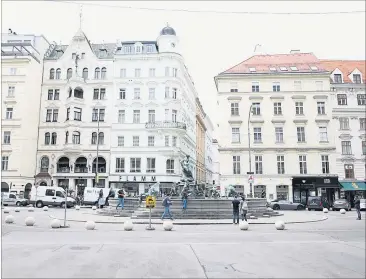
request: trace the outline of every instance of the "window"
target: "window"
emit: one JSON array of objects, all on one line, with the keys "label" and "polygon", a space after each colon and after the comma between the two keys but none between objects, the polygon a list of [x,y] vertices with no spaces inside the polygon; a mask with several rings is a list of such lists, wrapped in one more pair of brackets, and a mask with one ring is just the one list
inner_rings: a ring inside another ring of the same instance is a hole
[{"label": "window", "polygon": [[239,103],[231,103],[231,115],[234,116],[239,116]]},{"label": "window", "polygon": [[298,68],[295,66],[290,66],[290,69],[293,71],[298,71]]},{"label": "window", "polygon": [[65,133],[65,144],[67,144],[68,143],[69,133],[67,130]]},{"label": "window", "polygon": [[240,143],[240,128],[232,128],[232,143]]},{"label": "window", "polygon": [[140,99],[140,88],[134,88],[134,99]]},{"label": "window", "polygon": [[84,68],[83,71],[82,76],[84,79],[88,79],[88,68]]},{"label": "window", "polygon": [[118,123],[122,124],[125,123],[125,110],[119,110],[118,113]]},{"label": "window", "polygon": [[238,92],[238,88],[232,88],[231,87],[230,92]]},{"label": "window", "polygon": [[72,70],[70,67],[67,71],[67,79],[70,79],[72,76]]},{"label": "window", "polygon": [[125,172],[125,159],[123,158],[116,158],[116,165],[115,172],[117,173],[121,173]]},{"label": "window", "polygon": [[53,132],[51,138],[51,145],[56,145],[57,143],[57,133],[55,132]]},{"label": "window", "polygon": [[165,109],[165,122],[168,122],[169,120],[169,109]]},{"label": "window", "polygon": [[58,197],[65,198],[64,194],[62,194],[64,193],[60,191],[56,191],[56,196]]},{"label": "window", "polygon": [[104,143],[104,133],[103,132],[99,132],[98,140],[98,144],[103,145]]},{"label": "window", "polygon": [[282,115],[282,103],[280,102],[275,102],[274,105],[274,115]]},{"label": "window", "polygon": [[10,75],[16,75],[17,69],[15,68],[10,68]]},{"label": "window", "polygon": [[44,143],[45,145],[49,145],[50,143],[50,133],[48,132],[45,133],[45,138]]},{"label": "window", "polygon": [[280,69],[282,71],[287,71],[289,70],[285,67],[281,66]]},{"label": "window", "polygon": [[259,115],[261,114],[260,107],[260,103],[253,103],[252,106],[252,111],[253,115]]},{"label": "window", "polygon": [[349,128],[349,118],[345,118],[341,117],[340,119],[339,117],[340,126],[340,130],[348,130]]},{"label": "window", "polygon": [[59,80],[61,77],[61,70],[59,67],[56,71],[56,80]]},{"label": "window", "polygon": [[49,89],[48,92],[48,100],[59,100],[59,94],[60,90],[58,89]]},{"label": "window", "polygon": [[253,128],[254,139],[254,143],[261,143],[262,141],[262,137],[261,128],[259,127],[255,128]]},{"label": "window", "polygon": [[174,173],[174,160],[172,159],[168,159],[166,162],[166,172],[172,174]]},{"label": "window", "polygon": [[124,145],[124,136],[118,136],[117,141],[118,139],[118,145],[119,147],[123,147]]},{"label": "window", "polygon": [[119,99],[124,99],[122,100],[126,99],[126,89],[124,88],[120,88],[119,91]]},{"label": "window", "polygon": [[51,118],[53,123],[58,121],[58,109],[47,109],[46,114],[46,122],[51,122]]},{"label": "window", "polygon": [[79,121],[81,121],[82,115],[82,109],[80,108],[75,107],[74,110],[74,120]]},{"label": "window", "polygon": [[252,82],[252,92],[259,92],[259,82]]},{"label": "window", "polygon": [[98,66],[96,69],[95,67],[94,78],[95,79],[100,79],[100,69]]},{"label": "window", "polygon": [[361,82],[361,78],[360,74],[353,74],[353,82],[357,84],[360,84]]},{"label": "window", "polygon": [[240,162],[240,156],[233,156],[233,174],[239,174],[241,173],[240,169],[241,171]]},{"label": "window", "polygon": [[149,53],[153,52],[153,48],[152,45],[147,45],[147,53]]},{"label": "window", "polygon": [[105,67],[103,67],[101,71],[101,79],[106,79],[106,75],[107,71]]},{"label": "window", "polygon": [[80,144],[80,132],[76,131],[74,131],[72,135],[72,143],[75,144]]},{"label": "window", "polygon": [[341,141],[342,153],[344,155],[351,155],[352,153],[351,141]]},{"label": "window", "polygon": [[280,90],[280,83],[278,82],[274,82],[273,85],[273,92],[279,92]]},{"label": "window", "polygon": [[13,108],[6,108],[6,119],[12,119],[13,117]]},{"label": "window", "polygon": [[322,165],[322,173],[325,174],[329,174],[329,156],[327,155],[321,155]]},{"label": "window", "polygon": [[300,174],[307,174],[307,167],[306,156],[304,155],[299,155],[299,162]]},{"label": "window", "polygon": [[52,116],[52,109],[47,109],[46,114],[46,122],[51,122]]},{"label": "window", "polygon": [[178,68],[177,70],[177,68],[173,68],[173,77],[177,77]]},{"label": "window", "polygon": [[278,174],[285,174],[285,169],[284,156],[282,155],[278,155],[277,158],[277,170]]},{"label": "window", "polygon": [[361,118],[359,119],[360,123],[360,130],[365,131],[366,129],[366,118]]},{"label": "window", "polygon": [[249,70],[251,72],[256,72],[256,68],[252,67],[250,67]]},{"label": "window", "polygon": [[366,94],[357,94],[357,99],[358,105],[360,105],[365,106],[366,104]]},{"label": "window", "polygon": [[15,86],[8,86],[8,97],[13,97],[15,92]]},{"label": "window", "polygon": [[165,98],[169,98],[170,96],[169,91],[170,91],[169,87],[165,87]]},{"label": "window", "polygon": [[126,69],[120,69],[120,78],[125,78],[126,76]]},{"label": "window", "polygon": [[334,79],[333,77],[334,83],[342,83],[342,75],[340,74],[334,74]]},{"label": "window", "polygon": [[53,80],[55,77],[55,72],[54,68],[51,68],[50,70],[50,74],[49,79]]},{"label": "window", "polygon": [[155,110],[149,110],[148,113],[148,122],[150,123],[154,123],[155,121]]},{"label": "window", "polygon": [[319,127],[319,141],[322,142],[328,142],[327,131],[327,127]]},{"label": "window", "polygon": [[9,160],[9,156],[2,156],[1,165],[1,169],[2,171],[6,171],[8,170]]},{"label": "window", "polygon": [[283,127],[275,127],[276,141],[276,143],[283,143]]},{"label": "window", "polygon": [[255,156],[255,173],[258,174],[263,174],[263,169],[262,156]]},{"label": "window", "polygon": [[106,93],[106,89],[104,88],[97,88],[95,89],[94,90],[93,99],[96,100],[104,100],[105,98]]},{"label": "window", "polygon": [[45,196],[52,196],[53,197],[54,196],[56,191],[52,189],[47,189],[45,193]]},{"label": "window", "polygon": [[155,88],[149,88],[149,100],[154,100],[155,98]]},{"label": "window", "polygon": [[97,137],[98,137],[96,132],[94,132],[92,133],[91,144],[93,145],[97,144]]},{"label": "window", "polygon": [[155,145],[155,137],[153,136],[148,136],[148,146],[151,147]]},{"label": "window", "polygon": [[138,147],[139,145],[139,136],[133,136],[133,145],[134,147]]},{"label": "window", "polygon": [[177,146],[177,137],[176,136],[172,136],[172,146],[175,147]]},{"label": "window", "polygon": [[346,164],[344,165],[345,175],[345,179],[354,179],[354,168],[353,164]]},{"label": "window", "polygon": [[172,88],[172,97],[173,99],[177,99],[177,88]]},{"label": "window", "polygon": [[147,158],[147,167],[146,172],[149,173],[155,173],[156,163],[156,159],[154,158]]},{"label": "window", "polygon": [[137,68],[136,70],[135,68],[135,76],[136,78],[141,76],[141,69]]},{"label": "window", "polygon": [[306,141],[305,134],[305,127],[297,127],[297,136],[298,142],[304,142]]},{"label": "window", "polygon": [[324,115],[326,114],[325,109],[325,102],[317,102],[317,109],[318,115]]},{"label": "window", "polygon": [[339,94],[337,95],[338,105],[347,105],[347,95],[345,94]]},{"label": "window", "polygon": [[173,123],[177,122],[177,110],[172,110],[172,122],[175,122]]},{"label": "window", "polygon": [[365,155],[366,155],[366,141],[362,141],[362,154]]},{"label": "window", "polygon": [[169,136],[165,136],[165,146],[168,147],[169,147]]},{"label": "window", "polygon": [[126,45],[128,46],[124,46],[124,53],[127,53],[128,54],[132,52],[132,46],[130,45]]},{"label": "window", "polygon": [[76,53],[72,53],[72,60],[75,60],[76,58]]},{"label": "window", "polygon": [[168,77],[170,73],[170,68],[169,67],[165,67],[165,76]]},{"label": "window", "polygon": [[316,87],[316,91],[323,91],[323,82],[321,81],[316,81],[315,83]]},{"label": "window", "polygon": [[140,173],[141,171],[141,158],[130,158],[130,172],[133,173]]},{"label": "window", "polygon": [[105,121],[104,120],[105,114],[105,109],[93,109],[92,114],[92,120],[93,122],[97,122],[99,120],[101,122]]},{"label": "window", "polygon": [[294,81],[294,90],[297,91],[302,91],[302,85],[301,81]]},{"label": "window", "polygon": [[82,53],[81,55],[81,59],[85,59],[85,53]]},{"label": "window", "polygon": [[296,115],[302,115],[304,114],[303,103],[304,102],[295,102],[295,105]]},{"label": "window", "polygon": [[155,77],[155,68],[150,68],[149,71],[149,76],[151,77]]},{"label": "window", "polygon": [[133,110],[133,123],[140,123],[140,110]]},{"label": "window", "polygon": [[313,71],[317,71],[318,69],[318,67],[314,66],[310,66],[311,70]]}]

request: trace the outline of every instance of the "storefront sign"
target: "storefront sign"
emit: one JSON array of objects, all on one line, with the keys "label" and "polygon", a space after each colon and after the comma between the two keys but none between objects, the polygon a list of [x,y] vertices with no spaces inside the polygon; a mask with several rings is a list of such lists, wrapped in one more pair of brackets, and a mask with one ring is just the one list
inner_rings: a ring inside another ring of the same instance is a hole
[{"label": "storefront sign", "polygon": [[121,181],[125,181],[129,182],[127,181],[136,182],[145,182],[147,181],[152,182],[156,182],[156,177],[154,176],[149,177],[148,181],[147,179],[146,181],[146,176],[141,176],[136,178],[136,176],[131,177],[127,176],[120,176],[119,179]]}]

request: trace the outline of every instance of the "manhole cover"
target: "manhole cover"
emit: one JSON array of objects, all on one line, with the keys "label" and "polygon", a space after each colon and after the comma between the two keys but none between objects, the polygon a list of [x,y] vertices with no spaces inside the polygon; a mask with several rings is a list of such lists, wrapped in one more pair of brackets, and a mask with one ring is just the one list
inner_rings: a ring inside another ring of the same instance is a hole
[{"label": "manhole cover", "polygon": [[76,246],[74,247],[70,247],[71,250],[89,250],[90,248],[91,247],[83,246]]}]

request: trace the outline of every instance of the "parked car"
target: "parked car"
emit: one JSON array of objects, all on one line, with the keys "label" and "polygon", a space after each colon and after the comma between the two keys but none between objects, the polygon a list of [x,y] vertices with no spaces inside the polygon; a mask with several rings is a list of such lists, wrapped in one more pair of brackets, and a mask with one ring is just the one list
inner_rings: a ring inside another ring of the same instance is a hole
[{"label": "parked car", "polygon": [[29,199],[23,198],[17,198],[16,202],[16,206],[28,206],[30,203]]},{"label": "parked car", "polygon": [[360,199],[360,210],[366,210],[366,199]]},{"label": "parked car", "polygon": [[12,206],[26,206],[29,204],[29,200],[24,198],[21,198],[17,197],[14,193],[3,193],[2,198],[2,204],[5,206],[9,205]]},{"label": "parked car", "polygon": [[332,210],[334,211],[344,209],[347,211],[350,211],[351,209],[351,204],[345,199],[337,199],[333,204]]},{"label": "parked car", "polygon": [[318,196],[316,197],[308,197],[307,207],[309,211],[312,210],[323,210],[324,206],[322,197],[318,197]]},{"label": "parked car", "polygon": [[274,200],[269,203],[269,207],[270,207],[274,210],[304,210],[305,208],[303,204],[299,203],[295,203],[291,201],[285,200]]}]

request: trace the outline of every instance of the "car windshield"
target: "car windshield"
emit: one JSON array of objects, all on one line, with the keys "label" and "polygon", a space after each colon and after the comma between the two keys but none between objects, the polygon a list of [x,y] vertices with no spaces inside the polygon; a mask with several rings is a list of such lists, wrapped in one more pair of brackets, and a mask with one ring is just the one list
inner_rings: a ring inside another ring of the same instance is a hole
[{"label": "car windshield", "polygon": [[59,191],[57,191],[56,194],[57,197],[63,197],[64,199],[65,195],[63,192]]}]

